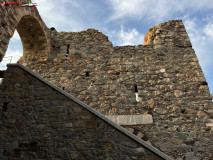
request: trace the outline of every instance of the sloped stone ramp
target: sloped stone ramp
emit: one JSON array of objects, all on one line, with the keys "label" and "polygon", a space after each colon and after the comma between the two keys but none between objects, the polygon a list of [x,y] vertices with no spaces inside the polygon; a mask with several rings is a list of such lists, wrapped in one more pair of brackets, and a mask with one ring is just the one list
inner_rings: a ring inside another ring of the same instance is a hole
[{"label": "sloped stone ramp", "polygon": [[127,160],[132,159],[140,160],[145,159],[151,159],[155,160],[162,159],[171,160],[171,158],[152,146],[137,137],[119,125],[113,122],[98,112],[56,86],[50,83],[41,77],[20,64],[8,64],[8,68],[5,74],[3,82],[0,86],[0,102],[2,109],[0,112],[1,121],[0,126],[1,144],[0,155],[0,159],[14,158],[45,159],[51,158],[62,159],[119,159],[123,159]]}]

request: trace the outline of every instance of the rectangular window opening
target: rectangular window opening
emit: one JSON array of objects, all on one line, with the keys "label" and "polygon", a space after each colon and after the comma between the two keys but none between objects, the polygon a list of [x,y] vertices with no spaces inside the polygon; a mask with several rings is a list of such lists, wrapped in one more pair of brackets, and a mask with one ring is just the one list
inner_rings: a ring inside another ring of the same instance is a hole
[{"label": "rectangular window opening", "polygon": [[86,72],[86,77],[89,77],[89,72]]},{"label": "rectangular window opening", "polygon": [[138,89],[136,84],[135,87],[135,93],[138,93]]},{"label": "rectangular window opening", "polygon": [[8,106],[9,102],[4,102],[3,105],[2,111],[5,112],[8,110]]},{"label": "rectangular window opening", "polygon": [[138,90],[137,85],[134,85],[135,89],[136,101],[139,102],[138,97]]},{"label": "rectangular window opening", "polygon": [[69,43],[67,46],[67,52],[65,56],[66,56],[66,60],[67,60],[67,56],[68,58],[70,45]]}]

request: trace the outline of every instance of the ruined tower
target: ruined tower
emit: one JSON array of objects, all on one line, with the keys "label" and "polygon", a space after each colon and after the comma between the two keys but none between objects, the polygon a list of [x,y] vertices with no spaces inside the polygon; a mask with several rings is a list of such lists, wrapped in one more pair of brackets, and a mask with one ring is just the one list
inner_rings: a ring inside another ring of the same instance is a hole
[{"label": "ruined tower", "polygon": [[[213,136],[212,130],[213,122],[213,106],[209,88],[182,21],[174,20],[162,23],[150,29],[145,36],[143,45],[133,46],[120,46],[114,47],[105,35],[94,29],[78,32],[58,32],[53,28],[48,29],[40,17],[37,11],[25,8],[11,8],[11,11],[17,12],[16,17],[11,17],[11,21],[4,22],[6,27],[2,27],[4,33],[1,43],[1,60],[6,50],[9,40],[16,28],[19,32],[24,48],[23,57],[18,61],[24,66],[14,65],[9,65],[9,70],[5,74],[4,80],[0,88],[0,103],[2,107],[1,116],[2,114],[1,125],[4,129],[0,130],[5,147],[8,142],[4,139],[7,135],[17,134],[18,140],[14,141],[13,148],[1,148],[4,157],[10,157],[9,154],[18,155],[31,153],[35,149],[36,156],[39,157],[37,153],[39,147],[43,148],[41,155],[52,155],[55,147],[54,140],[64,149],[64,153],[75,159],[82,158],[84,154],[90,156],[85,150],[91,147],[98,150],[98,143],[102,146],[101,152],[107,153],[104,158],[110,157],[108,150],[125,153],[119,145],[132,149],[127,157],[132,158],[139,154],[156,159],[157,152],[154,147],[173,158],[191,159],[212,158]],[[137,143],[127,138],[121,138],[117,141],[108,142],[113,136],[114,131],[116,136],[123,137],[124,132],[127,136],[130,132],[137,136]],[[113,121],[126,128],[126,132],[115,125],[116,129],[104,127],[104,137],[93,139],[95,135],[101,136],[101,127],[107,124],[114,125]],[[66,140],[75,139],[74,146],[70,143],[68,147],[73,147],[72,153],[68,153],[65,143],[60,135],[64,136]],[[151,152],[146,150],[138,149],[143,142],[152,148]],[[76,102],[71,103],[62,96],[67,96]],[[68,131],[73,133],[66,135],[60,131],[60,126],[64,132]],[[21,139],[21,133],[28,135],[26,139]],[[90,147],[85,144],[87,140],[91,143]],[[54,137],[52,132],[57,132],[58,136]],[[40,75],[44,80],[38,78],[36,74]],[[37,136],[37,140],[29,135]],[[60,156],[63,157],[62,150],[60,150]],[[91,113],[100,118],[94,118]],[[166,159],[164,155],[159,158]],[[30,68],[26,70],[23,66]],[[28,127],[33,123],[32,128]],[[28,32],[29,28],[33,32]],[[33,76],[40,80],[35,80]],[[106,117],[111,120],[106,121]],[[18,128],[13,128],[16,124]],[[5,126],[10,126],[11,130]],[[82,105],[86,108],[81,109]],[[52,91],[56,89],[57,93]],[[93,154],[98,156],[97,152]],[[76,99],[69,95],[73,95]],[[65,124],[67,128],[63,128]]]}]

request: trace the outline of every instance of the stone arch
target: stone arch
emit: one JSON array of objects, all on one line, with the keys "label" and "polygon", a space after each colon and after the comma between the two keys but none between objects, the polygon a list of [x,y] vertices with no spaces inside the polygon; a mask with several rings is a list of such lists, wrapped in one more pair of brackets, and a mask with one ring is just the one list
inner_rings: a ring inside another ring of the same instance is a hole
[{"label": "stone arch", "polygon": [[[19,5],[4,5],[6,6],[1,6],[0,11],[1,18],[0,19],[0,62],[1,62],[4,56],[8,46],[9,42],[9,41],[13,35],[15,30],[18,32],[22,42],[23,48],[23,57],[27,59],[35,60],[44,59],[48,59],[50,52],[50,35],[48,27],[45,24],[41,18],[37,9],[38,8],[32,7],[22,7]],[[24,0],[22,3],[26,3],[29,2]]]}]

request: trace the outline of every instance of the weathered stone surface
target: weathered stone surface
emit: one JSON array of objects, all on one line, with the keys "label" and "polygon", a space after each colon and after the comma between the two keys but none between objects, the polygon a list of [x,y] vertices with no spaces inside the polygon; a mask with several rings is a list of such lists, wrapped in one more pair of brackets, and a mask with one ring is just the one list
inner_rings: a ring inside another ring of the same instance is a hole
[{"label": "weathered stone surface", "polygon": [[213,123],[206,123],[206,126],[209,127],[213,127]]},{"label": "weathered stone surface", "polygon": [[155,108],[154,111],[159,114],[163,114],[163,115],[169,112],[168,111],[168,110],[161,108]]},{"label": "weathered stone surface", "polygon": [[179,90],[175,90],[174,93],[175,96],[178,97],[182,96],[183,92]]},{"label": "weathered stone surface", "polygon": [[153,124],[153,122],[152,115],[117,115],[107,116],[106,114],[106,117],[114,122],[119,124],[120,125],[132,125],[147,124]]},{"label": "weathered stone surface", "polygon": [[213,110],[209,109],[208,111],[209,115],[210,118],[213,119]]},{"label": "weathered stone surface", "polygon": [[[178,21],[175,25],[175,23],[169,23],[173,21],[169,21],[168,23],[162,23],[154,27],[149,29],[148,32],[144,37],[144,45],[155,45],[155,48],[162,48],[166,46],[171,46],[171,45],[175,46],[179,46],[190,47],[192,46],[188,36],[187,34],[182,34],[185,33],[185,29],[182,22],[178,23]],[[169,30],[169,28],[174,28],[171,30]],[[179,29],[174,29],[177,27]]]},{"label": "weathered stone surface", "polygon": [[176,138],[172,138],[171,140],[172,144],[177,145],[183,144],[183,140],[181,139]]},{"label": "weathered stone surface", "polygon": [[197,114],[198,118],[207,118],[208,116],[205,112],[201,111],[200,110]]},{"label": "weathered stone surface", "polygon": [[[5,75],[3,83],[0,86],[0,93],[5,93],[0,95],[0,104],[2,109],[0,111],[0,135],[1,139],[0,152],[0,159],[85,159],[140,159],[161,160],[162,158],[140,143],[126,134],[124,132],[121,127],[120,129],[110,122],[105,121],[99,113],[95,112],[90,112],[91,108],[83,106],[78,100],[72,99],[61,91],[55,88],[46,82],[43,82],[21,68],[12,66],[8,69]],[[14,98],[8,98],[15,92],[19,92],[20,94],[16,96],[11,96]],[[28,81],[31,85],[26,85]],[[83,117],[87,116],[86,120]]]},{"label": "weathered stone surface", "polygon": [[196,114],[198,112],[196,110],[192,109],[186,109],[184,113],[189,114]]},{"label": "weathered stone surface", "polygon": [[199,158],[195,156],[193,152],[188,152],[187,154],[186,152],[185,159],[188,160],[199,160]]}]

